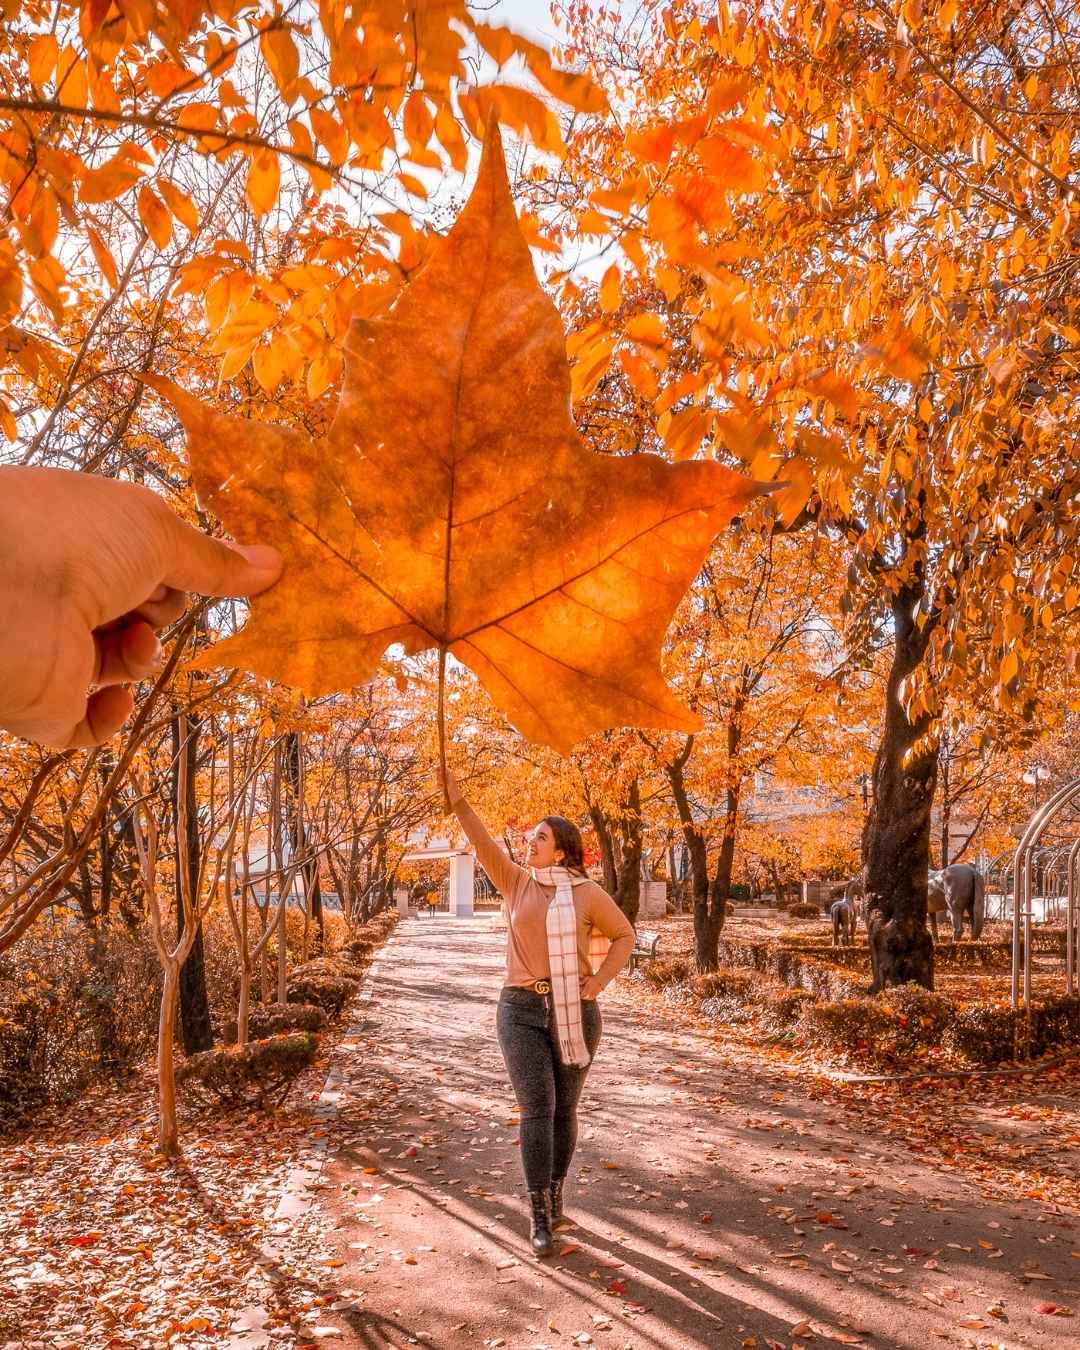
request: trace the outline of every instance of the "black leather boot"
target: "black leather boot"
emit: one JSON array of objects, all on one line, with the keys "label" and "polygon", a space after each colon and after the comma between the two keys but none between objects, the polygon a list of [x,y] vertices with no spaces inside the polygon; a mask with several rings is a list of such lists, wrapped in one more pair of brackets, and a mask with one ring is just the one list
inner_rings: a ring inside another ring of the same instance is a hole
[{"label": "black leather boot", "polygon": [[563,1212],[563,1191],[564,1177],[552,1182],[550,1189],[550,1200],[551,1224],[553,1231],[568,1223]]},{"label": "black leather boot", "polygon": [[538,1256],[549,1256],[553,1250],[553,1241],[551,1227],[549,1190],[544,1190],[528,1191],[531,1207],[531,1223],[530,1240],[533,1253]]}]

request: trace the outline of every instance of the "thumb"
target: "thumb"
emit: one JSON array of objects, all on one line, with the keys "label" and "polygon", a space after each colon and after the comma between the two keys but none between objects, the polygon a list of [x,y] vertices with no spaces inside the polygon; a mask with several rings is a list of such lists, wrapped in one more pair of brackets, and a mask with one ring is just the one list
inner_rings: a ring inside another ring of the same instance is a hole
[{"label": "thumb", "polygon": [[176,590],[192,592],[208,596],[244,596],[258,594],[277,582],[282,570],[281,554],[269,545],[240,545],[208,536],[171,514],[165,546],[165,563],[163,584]]}]

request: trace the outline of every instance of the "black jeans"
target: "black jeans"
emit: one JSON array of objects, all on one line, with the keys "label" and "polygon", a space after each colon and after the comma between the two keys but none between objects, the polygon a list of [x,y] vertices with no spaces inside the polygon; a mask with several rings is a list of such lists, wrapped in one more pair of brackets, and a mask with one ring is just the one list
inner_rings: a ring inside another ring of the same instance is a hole
[{"label": "black jeans", "polygon": [[[528,1190],[539,1190],[566,1176],[578,1138],[577,1106],[589,1067],[565,1067],[558,1057],[551,998],[523,988],[503,988],[499,1001],[496,1022],[499,1043],[520,1109],[521,1158]],[[592,1058],[602,1034],[602,1019],[597,1001],[583,1000],[581,1006],[584,1038]]]}]

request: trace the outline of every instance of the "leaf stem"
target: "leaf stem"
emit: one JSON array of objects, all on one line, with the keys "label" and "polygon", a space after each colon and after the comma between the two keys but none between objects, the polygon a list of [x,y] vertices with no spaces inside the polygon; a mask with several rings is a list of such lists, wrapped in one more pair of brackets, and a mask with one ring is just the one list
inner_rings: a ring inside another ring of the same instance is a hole
[{"label": "leaf stem", "polygon": [[447,761],[446,756],[445,717],[445,681],[447,648],[440,644],[439,649],[439,667],[437,705],[437,715],[439,750],[444,809],[449,815],[452,809],[446,784]]}]

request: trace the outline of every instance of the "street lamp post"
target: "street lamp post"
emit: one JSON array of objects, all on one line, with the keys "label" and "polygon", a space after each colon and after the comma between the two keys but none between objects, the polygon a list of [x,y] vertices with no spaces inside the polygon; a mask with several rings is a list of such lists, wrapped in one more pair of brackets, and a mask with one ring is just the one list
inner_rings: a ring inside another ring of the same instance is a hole
[{"label": "street lamp post", "polygon": [[1046,767],[1036,764],[1022,774],[1022,782],[1034,788],[1034,809],[1037,810],[1039,805],[1039,783],[1050,778],[1050,771]]}]

